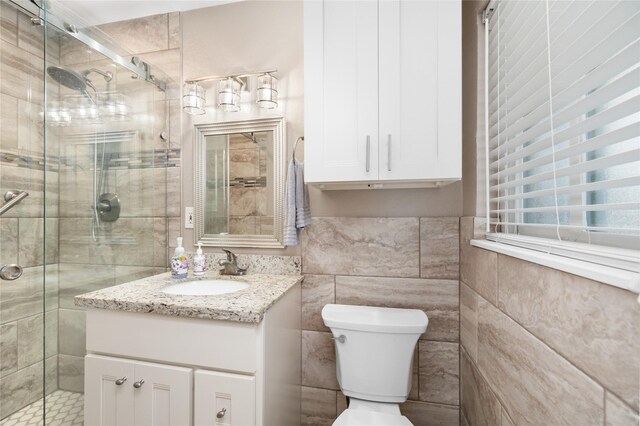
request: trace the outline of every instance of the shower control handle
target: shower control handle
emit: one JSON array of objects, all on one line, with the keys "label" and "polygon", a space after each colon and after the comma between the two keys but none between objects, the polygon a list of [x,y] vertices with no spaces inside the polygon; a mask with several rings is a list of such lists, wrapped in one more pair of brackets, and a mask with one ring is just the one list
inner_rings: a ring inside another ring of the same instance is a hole
[{"label": "shower control handle", "polygon": [[126,376],[116,380],[115,383],[115,384],[119,386],[123,384],[127,381],[127,377]]},{"label": "shower control handle", "polygon": [[0,278],[3,280],[7,280],[11,281],[20,278],[23,272],[23,268],[19,265],[15,264],[9,264],[3,265],[0,269]]},{"label": "shower control handle", "polygon": [[137,389],[141,388],[142,386],[145,382],[143,379],[139,379],[141,380],[134,382],[133,387]]}]

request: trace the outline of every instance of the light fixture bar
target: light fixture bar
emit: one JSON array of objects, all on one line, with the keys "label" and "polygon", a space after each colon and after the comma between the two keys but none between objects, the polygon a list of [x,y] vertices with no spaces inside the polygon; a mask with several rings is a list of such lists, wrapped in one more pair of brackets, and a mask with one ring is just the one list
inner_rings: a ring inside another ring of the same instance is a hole
[{"label": "light fixture bar", "polygon": [[247,77],[256,76],[267,74],[272,74],[277,72],[277,69],[255,72],[246,73],[223,76],[209,76],[186,80],[185,81],[186,84],[192,84],[207,81],[216,81],[225,80],[231,78],[238,79]]}]

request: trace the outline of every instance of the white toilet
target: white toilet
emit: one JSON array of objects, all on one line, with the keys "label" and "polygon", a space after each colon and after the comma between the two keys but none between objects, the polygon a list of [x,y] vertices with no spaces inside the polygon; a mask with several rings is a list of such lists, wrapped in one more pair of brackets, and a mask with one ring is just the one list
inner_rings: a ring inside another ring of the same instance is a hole
[{"label": "white toilet", "polygon": [[333,426],[380,425],[388,426],[413,425],[410,421],[400,413],[399,404],[405,402],[411,390],[412,362],[416,344],[420,336],[427,329],[428,319],[425,313],[421,310],[328,304],[322,309],[322,317],[325,325],[331,329],[336,347],[336,374],[342,391],[349,399],[349,407],[334,421]]}]

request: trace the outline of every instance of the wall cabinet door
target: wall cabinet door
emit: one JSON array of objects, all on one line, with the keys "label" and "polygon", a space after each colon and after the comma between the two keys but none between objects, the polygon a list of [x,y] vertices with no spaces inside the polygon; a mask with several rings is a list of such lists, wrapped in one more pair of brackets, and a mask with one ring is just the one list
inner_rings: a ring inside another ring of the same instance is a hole
[{"label": "wall cabinet door", "polygon": [[[400,181],[423,181],[456,180],[461,178],[461,2],[456,0],[385,0],[381,1],[314,1],[305,3],[305,175],[307,182]],[[369,173],[363,173],[363,160],[369,158]],[[366,156],[366,139],[368,135],[370,152]],[[360,34],[366,35],[366,40],[359,46]]]},{"label": "wall cabinet door", "polygon": [[152,425],[183,426],[191,424],[192,369],[93,355],[86,355],[85,360],[85,424],[95,426],[137,426]]},{"label": "wall cabinet door", "polygon": [[196,370],[194,376],[194,425],[199,426],[251,426],[256,424],[255,397],[255,377],[211,371]]},{"label": "wall cabinet door", "polygon": [[192,369],[140,362],[135,362],[135,383],[140,387],[134,388],[135,426],[191,425],[192,380]]},{"label": "wall cabinet door", "polygon": [[394,0],[379,2],[380,17],[379,24],[379,90],[380,180],[411,180],[453,178],[460,178],[461,150],[460,90],[461,80],[460,62],[461,50],[461,28],[460,1],[427,1]]},{"label": "wall cabinet door", "polygon": [[305,44],[305,181],[310,182],[340,181],[344,182],[374,180],[378,179],[378,101],[378,4],[374,1],[309,1],[304,3]]},{"label": "wall cabinet door", "polygon": [[86,355],[85,360],[85,424],[95,426],[117,426],[134,424],[134,397],[132,385],[134,381],[135,369],[133,361],[124,360],[93,355]]}]

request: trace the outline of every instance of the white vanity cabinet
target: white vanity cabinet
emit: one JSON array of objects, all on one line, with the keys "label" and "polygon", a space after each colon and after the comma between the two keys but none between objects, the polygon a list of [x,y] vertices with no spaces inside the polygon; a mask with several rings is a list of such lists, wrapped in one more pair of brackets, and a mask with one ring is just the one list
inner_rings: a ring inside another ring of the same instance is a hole
[{"label": "white vanity cabinet", "polygon": [[85,424],[98,426],[125,425],[191,425],[191,411],[192,369],[186,368],[88,354],[85,360],[85,392],[92,397],[87,398],[85,406]]},{"label": "white vanity cabinet", "polygon": [[265,312],[262,321],[257,323],[200,319],[196,310],[190,317],[87,308],[87,355],[85,359],[85,424],[94,426],[165,425],[170,426],[207,425],[211,426],[298,425],[300,420],[301,335],[300,326],[300,285],[296,284]]},{"label": "white vanity cabinet", "polygon": [[305,180],[328,189],[390,187],[438,186],[461,179],[461,2],[457,0],[427,1],[423,0],[339,1],[305,1],[304,8],[305,96]]}]

